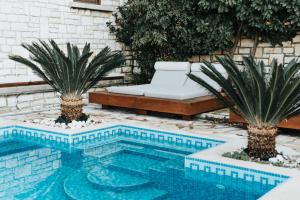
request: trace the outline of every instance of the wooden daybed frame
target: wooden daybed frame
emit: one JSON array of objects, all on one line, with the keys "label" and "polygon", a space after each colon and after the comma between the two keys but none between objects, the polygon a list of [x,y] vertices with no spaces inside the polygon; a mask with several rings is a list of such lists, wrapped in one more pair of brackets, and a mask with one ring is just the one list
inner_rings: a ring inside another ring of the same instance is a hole
[{"label": "wooden daybed frame", "polygon": [[142,114],[146,115],[148,111],[152,111],[164,113],[169,113],[179,115],[184,119],[189,120],[195,115],[216,110],[221,109],[225,107],[222,103],[213,96],[206,96],[200,97],[184,100],[178,100],[157,98],[142,96],[128,95],[122,94],[112,93],[105,91],[99,92],[89,92],[89,102],[92,103],[102,104],[103,108],[115,107],[126,108],[134,109],[138,114]]},{"label": "wooden daybed frame", "polygon": [[[279,125],[280,128],[285,128],[289,129],[300,130],[300,116],[296,116],[296,117],[291,118],[288,120],[281,122]],[[232,112],[230,112],[229,122],[230,121],[232,123],[239,123],[245,125],[246,125],[246,123],[243,118],[236,114]]]}]

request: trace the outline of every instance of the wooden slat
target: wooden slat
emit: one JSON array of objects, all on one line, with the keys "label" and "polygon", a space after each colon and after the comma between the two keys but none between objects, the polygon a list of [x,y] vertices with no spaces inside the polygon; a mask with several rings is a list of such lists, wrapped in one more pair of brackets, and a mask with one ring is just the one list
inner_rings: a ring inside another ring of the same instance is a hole
[{"label": "wooden slat", "polygon": [[196,98],[185,100],[177,100],[156,98],[141,96],[130,95],[111,93],[105,91],[103,92],[93,92],[89,93],[89,102],[94,103],[101,104],[105,106],[111,106],[118,107],[129,108],[146,111],[153,111],[165,113],[169,113],[181,115],[188,117],[189,116],[195,115],[200,113],[207,112],[224,108],[224,107],[215,97],[211,96],[198,97]]},{"label": "wooden slat", "polygon": [[[286,120],[280,123],[279,126],[280,128],[284,128],[291,129],[300,130],[300,116],[296,116],[296,117],[291,118],[288,120]],[[230,112],[230,119],[229,119],[231,123],[241,123],[246,125],[247,124],[243,118],[238,115],[234,114],[236,113]]]}]

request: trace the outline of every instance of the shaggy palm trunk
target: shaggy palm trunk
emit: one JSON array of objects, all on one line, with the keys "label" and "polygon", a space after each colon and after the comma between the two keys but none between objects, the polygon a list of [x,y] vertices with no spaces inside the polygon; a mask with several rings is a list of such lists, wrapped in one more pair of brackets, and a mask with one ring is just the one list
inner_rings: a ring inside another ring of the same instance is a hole
[{"label": "shaggy palm trunk", "polygon": [[83,106],[83,102],[82,98],[78,99],[66,99],[62,97],[61,98],[61,115],[72,121],[78,119],[82,114]]},{"label": "shaggy palm trunk", "polygon": [[276,140],[277,128],[272,127],[270,128],[261,128],[253,126],[248,126],[248,148],[249,156],[266,160],[277,155],[276,147]]}]

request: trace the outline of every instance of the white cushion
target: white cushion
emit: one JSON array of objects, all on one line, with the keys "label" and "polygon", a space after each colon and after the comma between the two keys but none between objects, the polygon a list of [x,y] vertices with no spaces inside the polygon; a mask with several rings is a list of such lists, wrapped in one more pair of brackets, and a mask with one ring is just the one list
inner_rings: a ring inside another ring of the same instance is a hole
[{"label": "white cushion", "polygon": [[188,78],[187,76],[188,72],[182,71],[156,71],[151,81],[151,85],[162,86],[183,86],[186,81]]},{"label": "white cushion", "polygon": [[202,96],[205,96],[209,94],[209,92],[204,89],[194,88],[189,88],[185,87],[181,86],[183,87],[159,87],[155,88],[153,87],[145,89],[145,96],[149,97],[162,98],[169,99],[182,100],[189,99]]},{"label": "white cushion", "polygon": [[[201,78],[218,91],[221,91],[222,88],[214,81],[204,74],[201,69],[204,64],[202,63],[193,63],[191,67],[191,72],[192,74]],[[194,87],[203,88],[203,87],[194,81],[190,79],[188,79],[184,85],[186,87]],[[218,63],[214,64],[213,64],[218,71],[224,76],[227,78],[227,73],[226,71],[221,64],[216,64]]]},{"label": "white cushion", "polygon": [[162,86],[180,86],[184,85],[184,84],[188,78],[187,75],[190,71],[190,63],[188,62],[157,62],[156,61],[155,66],[156,71],[152,79],[151,84],[151,85]]},{"label": "white cushion", "polygon": [[108,92],[124,94],[135,95],[144,95],[144,89],[150,87],[155,86],[155,88],[158,88],[162,86],[167,86],[176,87],[183,86],[185,82],[186,82],[188,78],[187,75],[190,71],[191,66],[189,62],[164,62],[160,61],[155,63],[155,67],[156,71],[152,79],[151,84],[150,84],[131,86],[108,87],[107,90]]},{"label": "white cushion", "polygon": [[106,88],[107,91],[113,93],[125,94],[132,95],[142,95],[140,96],[144,95],[144,89],[150,86],[150,84],[146,84],[142,85],[126,86],[114,86]]},{"label": "white cushion", "polygon": [[155,63],[154,67],[156,71],[184,71],[189,72],[190,70],[191,64],[188,62],[171,62],[159,61]]}]

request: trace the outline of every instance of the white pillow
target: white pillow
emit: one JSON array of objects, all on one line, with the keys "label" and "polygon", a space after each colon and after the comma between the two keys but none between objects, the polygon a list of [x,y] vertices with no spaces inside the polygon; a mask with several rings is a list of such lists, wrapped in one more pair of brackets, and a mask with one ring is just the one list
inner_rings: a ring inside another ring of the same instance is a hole
[{"label": "white pillow", "polygon": [[[214,81],[204,74],[201,69],[204,64],[202,63],[193,63],[191,67],[191,73],[196,76],[203,79],[203,80],[214,88],[218,91],[221,91],[222,88]],[[221,64],[215,63],[214,64],[213,64],[215,67],[226,79],[228,76],[226,71]],[[194,81],[190,79],[188,79],[185,84],[186,87],[198,87],[203,88],[203,87]]]},{"label": "white pillow", "polygon": [[151,84],[151,85],[162,86],[180,86],[184,85],[184,84],[188,78],[187,75],[190,71],[190,63],[188,62],[157,62],[156,61],[155,66],[156,71],[152,79]]}]

